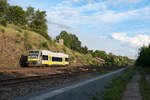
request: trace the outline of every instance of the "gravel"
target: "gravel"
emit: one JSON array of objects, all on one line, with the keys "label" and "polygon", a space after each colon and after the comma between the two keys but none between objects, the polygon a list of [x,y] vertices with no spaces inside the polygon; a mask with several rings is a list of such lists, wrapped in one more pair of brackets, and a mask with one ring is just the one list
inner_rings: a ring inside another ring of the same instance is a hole
[{"label": "gravel", "polygon": [[93,73],[90,73],[76,76],[72,76],[65,78],[55,78],[46,80],[42,80],[31,82],[18,84],[17,86],[11,86],[0,88],[0,100],[6,100],[19,96],[23,96],[28,94],[31,93],[42,90],[49,88],[60,86],[64,84],[73,82],[78,81],[82,79],[93,77],[99,75],[99,73],[95,73],[97,72]]}]

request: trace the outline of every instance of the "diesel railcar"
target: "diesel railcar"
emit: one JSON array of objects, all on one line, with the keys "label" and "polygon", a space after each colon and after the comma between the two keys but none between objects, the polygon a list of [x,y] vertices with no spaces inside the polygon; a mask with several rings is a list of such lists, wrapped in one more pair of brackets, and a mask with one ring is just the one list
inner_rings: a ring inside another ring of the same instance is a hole
[{"label": "diesel railcar", "polygon": [[59,65],[68,65],[69,63],[69,55],[62,53],[58,53],[52,52],[48,50],[30,50],[29,52],[28,59],[27,64],[28,62],[28,66],[44,66]]}]

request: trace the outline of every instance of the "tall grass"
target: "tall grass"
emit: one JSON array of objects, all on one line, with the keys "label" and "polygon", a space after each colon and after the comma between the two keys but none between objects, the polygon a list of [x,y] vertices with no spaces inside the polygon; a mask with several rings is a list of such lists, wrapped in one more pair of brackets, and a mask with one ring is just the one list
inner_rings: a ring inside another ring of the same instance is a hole
[{"label": "tall grass", "polygon": [[125,71],[122,75],[118,77],[113,79],[111,84],[109,84],[108,89],[107,91],[104,91],[104,95],[103,99],[106,100],[121,100],[122,95],[126,88],[126,86],[132,77],[134,73],[134,70],[133,69],[129,69]]}]

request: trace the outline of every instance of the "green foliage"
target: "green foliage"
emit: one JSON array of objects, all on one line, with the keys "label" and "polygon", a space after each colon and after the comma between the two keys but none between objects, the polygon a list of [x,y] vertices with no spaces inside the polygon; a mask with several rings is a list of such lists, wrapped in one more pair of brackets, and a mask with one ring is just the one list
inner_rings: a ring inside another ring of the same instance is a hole
[{"label": "green foliage", "polygon": [[17,6],[10,6],[8,11],[7,14],[6,18],[9,23],[12,23],[16,25],[25,25],[27,23],[26,18],[26,13],[21,7]]},{"label": "green foliage", "polygon": [[30,33],[26,32],[24,34],[24,39],[27,41],[29,38],[29,34]]},{"label": "green foliage", "polygon": [[19,44],[22,43],[18,40],[16,40],[15,43]]},{"label": "green foliage", "polygon": [[28,18],[27,16],[29,26],[31,29],[32,30],[39,33],[47,39],[50,40],[52,39],[48,36],[47,31],[47,26],[46,21],[47,21],[45,17],[46,17],[46,12],[44,11],[37,10],[35,13],[33,8],[28,8],[27,13],[28,11]]},{"label": "green foliage", "polygon": [[33,20],[35,16],[35,11],[33,7],[28,7],[26,13],[27,17],[26,17],[29,27],[30,25]]},{"label": "green foliage", "polygon": [[0,18],[6,16],[7,10],[8,12],[8,7],[7,0],[0,0]]},{"label": "green foliage", "polygon": [[82,46],[80,52],[84,54],[87,54],[88,52],[88,47],[86,46],[83,47]]},{"label": "green foliage", "polygon": [[21,35],[19,33],[15,36],[20,37]]},{"label": "green foliage", "polygon": [[21,33],[23,32],[19,27],[18,31]]},{"label": "green foliage", "polygon": [[63,46],[63,51],[66,52],[66,48],[64,47]]},{"label": "green foliage", "polygon": [[120,100],[123,92],[125,91],[126,87],[127,84],[132,77],[134,73],[133,69],[128,69],[127,71],[122,74],[122,75],[118,77],[113,79],[112,83],[108,86],[109,90],[105,91],[104,90],[104,95],[103,99],[106,100]]},{"label": "green foliage", "polygon": [[149,96],[150,92],[150,86],[145,77],[143,73],[142,74],[142,75],[139,81],[140,93],[143,99],[144,100],[150,100],[150,94]]},{"label": "green foliage", "polygon": [[136,65],[146,67],[150,67],[150,44],[149,46],[145,46],[141,47],[139,54],[139,55],[136,61]]},{"label": "green foliage", "polygon": [[48,46],[47,42],[42,42],[41,45],[42,47],[47,48],[48,48]]},{"label": "green foliage", "polygon": [[27,43],[26,46],[27,50],[31,50],[32,49],[32,45],[29,43]]},{"label": "green foliage", "polygon": [[0,24],[5,27],[7,27],[7,21],[5,19],[1,19],[3,20],[0,20]]},{"label": "green foliage", "polygon": [[108,66],[126,66],[133,65],[134,64],[134,60],[132,59],[127,58],[129,57],[123,56],[117,56],[111,53],[108,54],[104,51],[97,50],[93,51],[94,50],[88,50],[88,54],[89,53],[94,57],[96,57],[101,58],[105,60],[105,65]]},{"label": "green foliage", "polygon": [[100,63],[94,60],[93,59],[91,65],[94,66],[100,66]]},{"label": "green foliage", "polygon": [[64,39],[64,45],[73,50],[80,52],[81,48],[81,41],[79,41],[78,37],[76,35],[67,33],[66,31],[63,31],[60,33],[61,34],[56,37],[56,41],[57,41],[61,38],[62,39]]},{"label": "green foliage", "polygon": [[0,31],[3,33],[5,33],[5,29],[1,29]]}]

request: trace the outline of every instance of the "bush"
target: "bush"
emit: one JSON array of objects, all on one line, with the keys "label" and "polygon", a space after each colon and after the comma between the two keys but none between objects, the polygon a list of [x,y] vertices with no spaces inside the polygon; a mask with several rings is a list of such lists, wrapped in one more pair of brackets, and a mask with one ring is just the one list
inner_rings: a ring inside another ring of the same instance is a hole
[{"label": "bush", "polygon": [[18,34],[15,36],[19,37],[22,35]]},{"label": "bush", "polygon": [[63,50],[66,54],[66,49],[67,48],[63,47]]},{"label": "bush", "polygon": [[28,43],[27,42],[26,47],[28,50],[32,49],[32,45]]},{"label": "bush", "polygon": [[41,45],[42,47],[47,48],[48,48],[48,46],[47,42],[42,42]]},{"label": "bush", "polygon": [[1,29],[0,31],[3,33],[5,33],[5,29]]},{"label": "bush", "polygon": [[14,42],[19,44],[20,42],[21,41],[17,40]]},{"label": "bush", "polygon": [[29,36],[29,33],[27,32],[25,32],[24,35],[25,40],[28,40]]},{"label": "bush", "polygon": [[1,25],[5,27],[7,27],[7,21],[4,19],[3,18],[0,22]]},{"label": "bush", "polygon": [[20,29],[17,30],[21,33],[24,32]]}]

